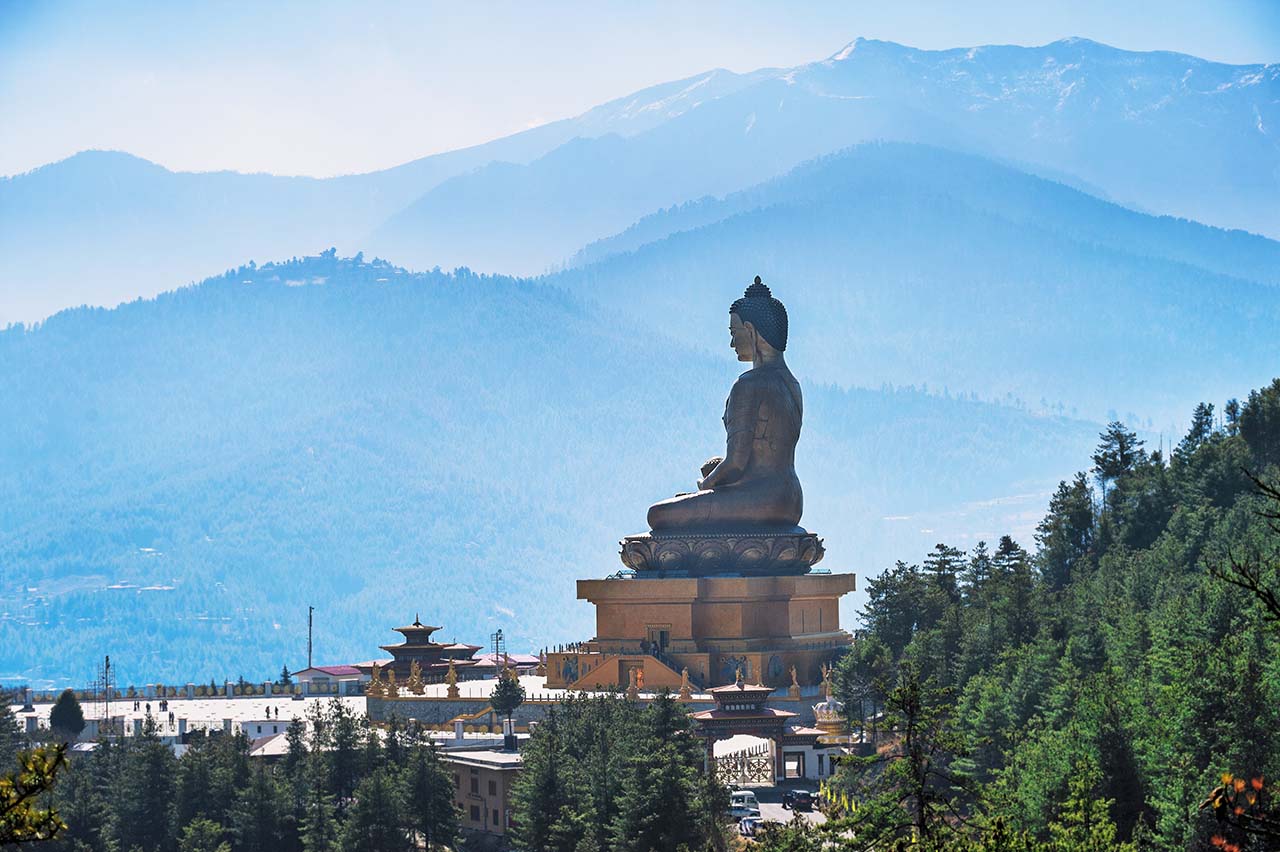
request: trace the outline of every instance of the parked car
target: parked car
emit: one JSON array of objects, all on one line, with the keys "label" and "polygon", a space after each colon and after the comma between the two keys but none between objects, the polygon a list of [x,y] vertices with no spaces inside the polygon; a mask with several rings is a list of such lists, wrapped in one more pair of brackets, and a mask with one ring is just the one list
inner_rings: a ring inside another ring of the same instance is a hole
[{"label": "parked car", "polygon": [[762,821],[759,817],[747,816],[738,821],[738,832],[741,836],[748,837],[754,837],[758,830]]},{"label": "parked car", "polygon": [[760,810],[758,801],[754,793],[750,791],[731,791],[729,812],[730,816],[737,820],[749,817],[760,818]]},{"label": "parked car", "polygon": [[782,807],[800,811],[808,811],[812,809],[813,805],[813,797],[810,791],[793,789],[789,789],[783,792]]}]

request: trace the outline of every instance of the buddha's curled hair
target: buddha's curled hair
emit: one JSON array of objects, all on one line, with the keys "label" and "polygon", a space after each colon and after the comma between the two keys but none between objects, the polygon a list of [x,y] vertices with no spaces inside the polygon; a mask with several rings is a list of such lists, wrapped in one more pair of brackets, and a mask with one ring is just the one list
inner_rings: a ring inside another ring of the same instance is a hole
[{"label": "buddha's curled hair", "polygon": [[760,277],[756,276],[752,285],[747,288],[743,297],[735,301],[730,308],[730,313],[736,313],[742,321],[751,323],[762,338],[779,351],[785,351],[788,332],[788,321],[786,309],[780,301],[772,297],[770,290],[762,281]]}]

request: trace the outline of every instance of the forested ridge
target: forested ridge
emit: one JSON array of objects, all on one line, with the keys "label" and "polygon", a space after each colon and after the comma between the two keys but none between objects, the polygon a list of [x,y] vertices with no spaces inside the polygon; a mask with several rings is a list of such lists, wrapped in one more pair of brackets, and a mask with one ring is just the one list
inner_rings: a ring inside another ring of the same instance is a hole
[{"label": "forested ridge", "polygon": [[844,375],[863,375],[868,383],[956,388],[1024,399],[1034,410],[1069,413],[1103,421],[1117,419],[1170,436],[1182,430],[1192,405],[1267,382],[1280,351],[1274,329],[1280,326],[1280,244],[1254,236],[1140,214],[985,159],[921,145],[878,144],[857,146],[804,164],[782,177],[734,195],[660,213],[591,253],[592,262],[549,276],[548,281],[642,323],[660,317],[666,334],[691,345],[707,340],[706,318],[719,310],[725,294],[710,286],[726,269],[748,268],[761,275],[809,333],[794,351],[793,367],[812,379],[842,383]]},{"label": "forested ridge", "polygon": [[[1211,404],[1197,406],[1190,431],[1168,455],[1151,451],[1119,422],[1104,432],[1089,469],[1060,484],[1029,551],[1008,537],[964,552],[941,543],[919,564],[901,563],[869,582],[861,638],[839,667],[838,686],[852,725],[881,733],[882,754],[845,765],[834,783],[836,810],[866,838],[921,837],[938,845],[1008,841],[1007,850],[1059,840],[1062,849],[1138,849],[1273,848],[1277,838],[1218,823],[1213,805],[1220,802],[1228,822],[1256,812],[1280,770],[1280,568],[1280,493],[1280,379],[1240,401],[1227,401],[1220,418]],[[928,780],[914,793],[905,779],[913,777],[907,729],[916,731],[917,756],[929,754]]]}]

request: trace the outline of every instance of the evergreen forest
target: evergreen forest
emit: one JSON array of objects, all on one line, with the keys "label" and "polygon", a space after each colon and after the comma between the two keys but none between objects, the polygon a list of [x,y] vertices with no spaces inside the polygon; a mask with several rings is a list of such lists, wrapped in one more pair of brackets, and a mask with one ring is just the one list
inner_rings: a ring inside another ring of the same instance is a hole
[{"label": "evergreen forest", "polygon": [[[336,700],[311,707],[306,721],[294,719],[286,730],[287,752],[273,763],[249,758],[250,741],[241,733],[212,732],[192,737],[181,758],[156,735],[157,727],[149,718],[140,736],[100,740],[92,751],[73,754],[57,774],[50,792],[33,801],[43,808],[52,808],[61,829],[37,848],[70,852],[111,852],[115,850],[206,852],[302,852],[400,852],[459,848],[459,816],[452,798],[457,779],[421,730],[393,719],[383,731],[375,731],[366,717]],[[6,768],[13,766],[18,749],[32,745],[8,734],[17,728],[6,704],[0,724],[7,737],[0,745],[0,757]],[[0,848],[15,840],[12,820],[0,820]],[[0,809],[8,816],[16,811],[0,781]]]},{"label": "evergreen forest", "polygon": [[1280,771],[1280,609],[1280,384],[1278,380],[1240,400],[1228,400],[1219,419],[1210,403],[1196,407],[1190,430],[1168,455],[1150,449],[1120,422],[1103,432],[1089,468],[1060,484],[1029,550],[1008,537],[964,551],[940,543],[919,565],[900,562],[871,582],[859,641],[838,667],[838,692],[852,726],[886,746],[843,765],[830,790],[839,823],[879,849],[896,842],[926,848],[968,843],[1013,849],[1053,842],[1066,849],[1274,849],[1280,844],[1276,811],[1264,811]]}]

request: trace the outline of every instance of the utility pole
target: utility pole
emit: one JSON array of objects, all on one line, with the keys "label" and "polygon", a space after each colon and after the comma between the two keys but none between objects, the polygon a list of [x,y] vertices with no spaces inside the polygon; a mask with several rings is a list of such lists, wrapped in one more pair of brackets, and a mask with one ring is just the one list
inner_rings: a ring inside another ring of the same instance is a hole
[{"label": "utility pole", "polygon": [[313,647],[313,620],[314,606],[309,605],[308,610],[308,629],[307,652],[307,668],[310,669],[313,663],[312,659]]},{"label": "utility pole", "polygon": [[491,635],[491,641],[493,648],[493,657],[496,671],[501,675],[503,665],[501,659],[506,656],[506,649],[505,638],[501,628]]},{"label": "utility pole", "polygon": [[105,655],[103,664],[98,671],[98,678],[95,684],[95,691],[98,695],[103,705],[103,722],[107,731],[111,732],[111,721],[110,710],[111,694],[114,684],[114,676],[109,655]]}]

